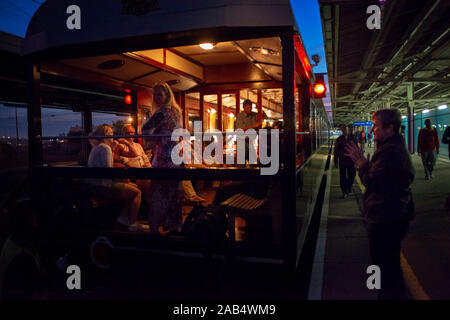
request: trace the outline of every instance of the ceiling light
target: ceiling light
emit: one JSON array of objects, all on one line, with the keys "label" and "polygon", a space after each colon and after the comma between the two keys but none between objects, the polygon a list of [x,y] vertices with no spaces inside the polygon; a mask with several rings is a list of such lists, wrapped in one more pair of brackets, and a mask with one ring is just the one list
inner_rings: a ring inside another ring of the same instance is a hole
[{"label": "ceiling light", "polygon": [[212,43],[204,43],[200,44],[200,47],[205,50],[210,50],[214,48],[214,44]]},{"label": "ceiling light", "polygon": [[98,64],[98,68],[103,70],[107,70],[116,69],[122,67],[125,63],[125,61],[124,60],[114,59],[112,60],[108,60]]},{"label": "ceiling light", "polygon": [[405,119],[406,117],[407,116],[402,116],[402,119]]},{"label": "ceiling light", "polygon": [[431,111],[429,109],[425,109],[421,112],[424,113],[428,113]]},{"label": "ceiling light", "polygon": [[180,82],[180,80],[176,79],[167,81],[166,82],[169,86],[173,86],[179,84]]},{"label": "ceiling light", "polygon": [[278,56],[279,54],[279,52],[268,48],[258,47],[250,47],[249,50],[255,52],[265,55],[271,55]]},{"label": "ceiling light", "polygon": [[438,109],[441,110],[447,109],[447,105],[443,104],[445,105],[438,106]]}]

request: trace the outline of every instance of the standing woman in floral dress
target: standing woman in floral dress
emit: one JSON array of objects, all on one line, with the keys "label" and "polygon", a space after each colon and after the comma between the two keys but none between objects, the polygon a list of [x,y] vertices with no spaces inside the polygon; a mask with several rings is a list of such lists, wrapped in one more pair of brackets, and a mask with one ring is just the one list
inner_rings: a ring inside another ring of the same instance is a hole
[{"label": "standing woman in floral dress", "polygon": [[[171,157],[171,153],[177,142],[171,140],[171,135],[174,129],[181,128],[181,114],[180,109],[176,102],[172,91],[167,83],[159,83],[154,86],[153,91],[153,103],[156,110],[152,116],[145,124],[142,129],[142,134],[162,134],[167,136],[157,137],[145,138],[145,145],[147,149],[151,145],[153,157],[152,164],[152,168],[178,168],[179,166],[173,163]],[[179,187],[180,181],[172,180],[153,180],[151,185],[152,193],[149,214],[150,233],[157,233],[160,226],[172,233],[178,232],[182,224],[182,216],[180,200],[181,194]]]}]

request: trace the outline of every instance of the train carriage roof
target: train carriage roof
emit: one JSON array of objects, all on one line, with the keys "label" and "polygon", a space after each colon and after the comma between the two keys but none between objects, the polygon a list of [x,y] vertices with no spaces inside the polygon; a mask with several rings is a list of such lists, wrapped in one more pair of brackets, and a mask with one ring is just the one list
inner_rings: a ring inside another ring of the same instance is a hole
[{"label": "train carriage roof", "polygon": [[[291,26],[298,31],[289,0],[197,0],[193,1],[177,0],[47,0],[38,10],[31,19],[22,48],[22,55],[31,55],[54,49],[68,47],[72,48],[95,43],[102,43],[113,40],[135,39],[140,37],[189,31],[211,29],[225,27],[274,27]],[[66,23],[71,14],[67,10],[70,5],[77,5],[80,9],[81,29],[69,30]]]}]

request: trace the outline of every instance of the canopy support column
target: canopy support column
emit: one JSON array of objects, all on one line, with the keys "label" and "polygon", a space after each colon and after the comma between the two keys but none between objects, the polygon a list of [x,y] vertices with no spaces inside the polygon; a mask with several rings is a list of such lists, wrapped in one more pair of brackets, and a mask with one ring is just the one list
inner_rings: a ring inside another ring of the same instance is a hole
[{"label": "canopy support column", "polygon": [[414,114],[413,116],[414,110],[414,90],[413,83],[409,83],[407,86],[407,96],[408,100],[407,115],[407,126],[408,134],[407,138],[408,144],[408,149],[411,154],[413,154],[415,150],[414,131]]}]

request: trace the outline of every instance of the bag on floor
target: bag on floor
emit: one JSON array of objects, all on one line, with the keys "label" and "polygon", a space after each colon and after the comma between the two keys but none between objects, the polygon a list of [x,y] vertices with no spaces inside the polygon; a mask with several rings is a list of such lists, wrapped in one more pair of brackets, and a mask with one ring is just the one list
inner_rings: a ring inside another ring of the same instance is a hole
[{"label": "bag on floor", "polygon": [[215,209],[214,206],[205,207],[200,205],[196,205],[187,217],[183,225],[182,230],[182,234],[209,245],[220,245],[224,244],[226,240],[227,222],[226,217],[221,217],[215,213]]}]

